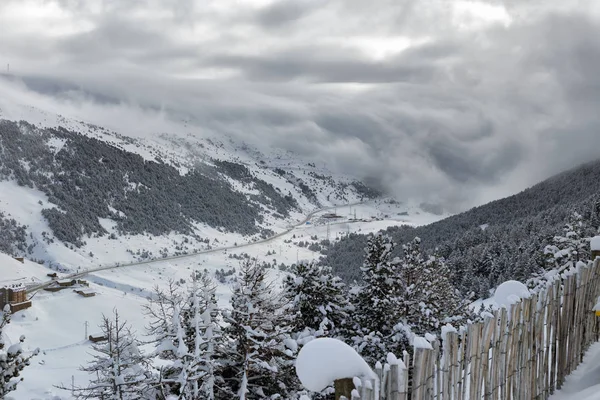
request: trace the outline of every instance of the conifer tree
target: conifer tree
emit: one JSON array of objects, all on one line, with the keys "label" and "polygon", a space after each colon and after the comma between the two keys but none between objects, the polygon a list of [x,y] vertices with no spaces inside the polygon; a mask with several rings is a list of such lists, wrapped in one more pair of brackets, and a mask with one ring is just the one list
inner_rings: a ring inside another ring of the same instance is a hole
[{"label": "conifer tree", "polygon": [[371,363],[381,360],[389,351],[399,355],[406,346],[406,338],[399,336],[396,328],[405,310],[400,301],[399,293],[407,290],[400,285],[397,267],[398,260],[392,258],[394,245],[389,236],[379,233],[370,237],[367,244],[365,260],[362,269],[363,285],[354,300],[356,310],[354,316],[355,324],[353,340],[360,353]]},{"label": "conifer tree", "polygon": [[416,333],[433,333],[438,331],[442,325],[448,322],[459,320],[466,316],[466,305],[451,282],[451,272],[443,258],[436,254],[421,262],[418,268],[419,272],[417,280],[414,284],[412,296],[419,301],[411,303],[412,308],[407,318],[412,329]]},{"label": "conifer tree", "polygon": [[403,246],[404,258],[398,266],[398,272],[400,284],[402,291],[399,296],[399,301],[404,311],[402,318],[407,322],[413,332],[421,334],[436,332],[444,322],[465,316],[466,310],[465,304],[460,298],[459,294],[451,282],[451,273],[444,259],[436,254],[427,258],[421,249],[421,239],[417,237]]},{"label": "conifer tree", "polygon": [[38,354],[39,350],[36,349],[31,355],[25,355],[22,348],[25,337],[21,336],[18,343],[5,348],[5,344],[3,340],[3,329],[10,321],[10,309],[7,304],[5,308],[0,314],[0,398],[4,398],[10,392],[15,391],[18,384],[24,379],[20,375],[24,368],[28,366],[32,357]]},{"label": "conifer tree", "polygon": [[155,384],[160,390],[163,397],[172,396],[179,399],[205,398],[210,400],[215,398],[215,386],[219,380],[215,373],[219,361],[216,356],[222,343],[221,329],[217,320],[218,312],[215,293],[216,289],[214,282],[205,274],[193,274],[185,293],[170,282],[167,292],[157,291],[156,299],[146,309],[152,320],[149,331],[155,335],[155,341],[157,345],[155,354],[165,361],[159,372],[159,377]]},{"label": "conifer tree", "polygon": [[349,323],[349,310],[350,306],[344,283],[337,277],[333,276],[331,268],[324,266],[319,266],[313,263],[309,264],[301,263],[293,266],[290,270],[291,275],[287,276],[283,284],[284,295],[289,301],[289,311],[293,318],[292,325],[293,332],[298,335],[304,332],[312,336],[323,336],[343,338]]},{"label": "conifer tree", "polygon": [[295,346],[286,346],[290,339],[291,321],[281,294],[277,294],[272,285],[266,282],[266,272],[264,268],[248,260],[242,264],[240,273],[235,282],[231,302],[231,310],[225,314],[225,322],[229,325],[224,328],[224,335],[229,343],[224,356],[228,363],[222,372],[228,385],[220,395],[224,398],[254,399],[275,398],[287,398],[296,385],[296,380],[293,368],[293,359]]},{"label": "conifer tree", "polygon": [[126,322],[121,320],[116,308],[111,319],[103,315],[100,328],[106,340],[92,345],[94,352],[93,359],[87,366],[82,366],[81,370],[89,373],[92,377],[88,386],[84,387],[69,388],[63,385],[58,387],[67,390],[72,390],[77,399],[88,399],[93,398],[104,399],[127,400],[144,399],[149,397],[152,391],[149,385],[149,379],[151,375],[149,371],[147,358],[140,353],[137,341]]}]

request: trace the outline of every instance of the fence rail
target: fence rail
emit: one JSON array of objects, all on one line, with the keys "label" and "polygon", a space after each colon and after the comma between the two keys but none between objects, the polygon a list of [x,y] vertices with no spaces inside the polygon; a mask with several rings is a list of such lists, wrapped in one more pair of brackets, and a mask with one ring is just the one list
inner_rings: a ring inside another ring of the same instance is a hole
[{"label": "fence rail", "polygon": [[411,364],[408,354],[404,354],[404,365],[387,365],[375,369],[379,379],[361,383],[355,380],[356,389],[351,399],[374,400],[456,400],[481,399],[492,400],[527,399],[544,400],[563,385],[565,379],[581,362],[584,354],[591,344],[598,341],[600,325],[593,309],[600,294],[600,257],[593,262],[553,282],[549,287],[511,306],[508,310],[503,308],[486,317],[483,322],[470,324],[459,332],[449,332],[439,341],[432,342],[432,349],[416,348]]}]

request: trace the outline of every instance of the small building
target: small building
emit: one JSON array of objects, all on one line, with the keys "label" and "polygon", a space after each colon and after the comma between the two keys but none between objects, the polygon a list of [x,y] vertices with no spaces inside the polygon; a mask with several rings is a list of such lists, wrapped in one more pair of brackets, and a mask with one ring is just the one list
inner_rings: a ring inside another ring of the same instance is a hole
[{"label": "small building", "polygon": [[338,219],[343,217],[335,213],[327,213],[323,215],[322,218],[329,219]]},{"label": "small building", "polygon": [[89,340],[94,343],[106,341],[109,339],[107,337],[101,334],[96,334],[98,335],[89,335]]},{"label": "small building", "polygon": [[12,313],[25,309],[31,306],[31,301],[27,299],[27,294],[26,287],[22,283],[18,284],[10,284],[0,288],[0,310],[3,310],[6,305],[9,305]]},{"label": "small building", "polygon": [[61,281],[57,281],[57,284],[61,287],[69,287],[73,286],[78,282],[75,280],[65,280]]},{"label": "small building", "polygon": [[24,257],[14,257],[14,259],[24,264],[24,259],[25,261]]},{"label": "small building", "polygon": [[84,297],[93,297],[97,294],[95,292],[88,290],[84,290],[78,289],[80,290],[75,290],[73,291],[80,295]]},{"label": "small building", "polygon": [[56,272],[52,273],[48,273],[47,276],[51,278],[56,279],[58,276]]}]

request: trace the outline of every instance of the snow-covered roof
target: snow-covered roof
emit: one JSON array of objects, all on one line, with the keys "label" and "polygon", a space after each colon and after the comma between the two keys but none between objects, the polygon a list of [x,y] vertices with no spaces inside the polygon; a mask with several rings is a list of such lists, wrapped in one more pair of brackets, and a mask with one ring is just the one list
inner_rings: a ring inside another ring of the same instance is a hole
[{"label": "snow-covered roof", "polygon": [[21,290],[25,290],[26,288],[24,284],[20,283],[10,283],[1,285],[0,284],[0,288],[7,289],[11,289],[14,291]]},{"label": "snow-covered roof", "polygon": [[590,243],[591,245],[591,250],[594,251],[600,251],[600,236],[596,236],[592,238]]}]

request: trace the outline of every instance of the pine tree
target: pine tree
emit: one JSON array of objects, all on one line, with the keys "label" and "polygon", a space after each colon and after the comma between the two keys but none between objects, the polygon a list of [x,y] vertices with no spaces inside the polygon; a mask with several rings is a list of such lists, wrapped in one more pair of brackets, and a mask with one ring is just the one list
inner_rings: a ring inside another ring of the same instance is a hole
[{"label": "pine tree", "polygon": [[301,263],[290,268],[290,275],[285,278],[283,285],[283,292],[289,303],[289,312],[293,316],[292,329],[295,335],[307,334],[313,336],[323,336],[343,338],[349,322],[349,317],[348,313],[350,306],[345,286],[341,279],[333,276],[331,268],[314,264],[307,264]]},{"label": "pine tree", "polygon": [[159,379],[155,384],[160,390],[163,397],[172,396],[179,399],[192,399],[199,398],[214,399],[215,385],[218,379],[215,375],[217,360],[216,355],[222,339],[220,327],[217,320],[218,312],[216,301],[216,285],[206,274],[194,274],[185,293],[171,281],[166,292],[157,290],[156,298],[146,308],[146,314],[152,318],[148,332],[155,336],[156,349],[155,354],[163,360],[163,365],[159,371]]},{"label": "pine tree", "polygon": [[401,355],[407,343],[406,338],[396,327],[401,321],[401,317],[404,311],[398,294],[405,290],[400,283],[397,268],[398,260],[392,258],[394,245],[390,237],[379,233],[369,238],[366,249],[366,256],[362,269],[363,285],[354,299],[356,311],[354,315],[355,323],[353,340],[360,353],[371,363],[381,360],[389,352]]},{"label": "pine tree", "polygon": [[223,398],[255,399],[274,398],[288,398],[297,383],[293,369],[293,347],[286,349],[286,343],[290,338],[291,322],[281,295],[276,293],[271,284],[266,283],[266,270],[257,264],[247,261],[242,264],[240,273],[235,282],[231,302],[231,310],[225,314],[225,322],[229,324],[224,329],[224,335],[230,344],[225,357],[229,362],[221,373],[227,378],[228,387],[219,395]]},{"label": "pine tree", "polygon": [[451,282],[451,272],[444,259],[437,254],[427,258],[421,249],[421,239],[417,237],[403,246],[404,258],[398,266],[399,286],[402,290],[398,297],[398,302],[403,310],[402,318],[406,322],[413,332],[420,334],[436,332],[443,323],[464,317],[466,312],[466,304],[460,298],[459,294]]},{"label": "pine tree", "polygon": [[217,320],[218,312],[216,297],[216,286],[210,277],[206,273],[192,276],[192,286],[188,290],[187,300],[180,314],[182,318],[182,332],[183,340],[178,337],[178,342],[186,344],[178,354],[182,367],[179,379],[181,398],[192,399],[201,398],[211,400],[215,398],[215,367],[218,362],[215,358],[216,353],[221,340],[221,329]]},{"label": "pine tree", "polygon": [[73,390],[75,397],[79,399],[97,398],[101,399],[130,400],[148,398],[152,391],[149,386],[150,375],[147,358],[140,353],[137,340],[126,323],[121,320],[117,310],[115,310],[111,319],[103,315],[100,328],[106,340],[92,345],[94,351],[93,360],[86,366],[80,367],[82,371],[87,372],[93,377],[87,387],[70,388],[63,385],[58,387],[67,390]]},{"label": "pine tree", "polygon": [[412,309],[406,317],[413,331],[420,334],[437,332],[443,324],[461,319],[466,316],[466,305],[451,282],[451,272],[443,258],[436,254],[424,261],[418,268],[420,272],[417,280],[414,285],[412,296],[420,301],[412,303]]},{"label": "pine tree", "polygon": [[11,314],[8,304],[2,313],[0,311],[0,399],[5,398],[9,392],[15,391],[17,386],[23,379],[20,375],[24,368],[28,366],[32,357],[38,354],[39,350],[36,349],[32,354],[28,356],[24,354],[22,347],[25,337],[21,336],[18,344],[11,345],[5,350],[5,344],[3,340],[3,329],[10,321]]}]

